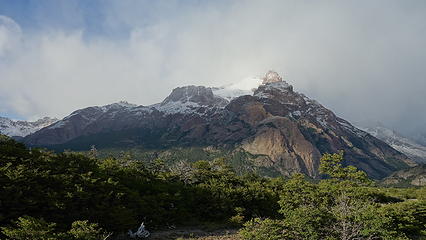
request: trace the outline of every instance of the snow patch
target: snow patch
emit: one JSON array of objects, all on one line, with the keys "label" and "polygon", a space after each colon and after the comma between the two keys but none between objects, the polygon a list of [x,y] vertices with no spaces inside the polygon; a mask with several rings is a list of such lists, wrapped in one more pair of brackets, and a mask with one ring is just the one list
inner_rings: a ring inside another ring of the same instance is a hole
[{"label": "snow patch", "polygon": [[197,103],[189,101],[185,102],[178,101],[176,102],[171,101],[162,105],[158,104],[160,105],[155,106],[156,109],[167,114],[186,113],[186,114],[191,113],[196,113],[196,110],[200,108],[201,106]]},{"label": "snow patch", "polygon": [[241,81],[236,83],[224,86],[217,88],[212,88],[213,94],[217,96],[221,97],[229,101],[238,97],[246,95],[253,95],[255,89],[256,89],[261,85],[263,80],[259,78],[246,78]]}]

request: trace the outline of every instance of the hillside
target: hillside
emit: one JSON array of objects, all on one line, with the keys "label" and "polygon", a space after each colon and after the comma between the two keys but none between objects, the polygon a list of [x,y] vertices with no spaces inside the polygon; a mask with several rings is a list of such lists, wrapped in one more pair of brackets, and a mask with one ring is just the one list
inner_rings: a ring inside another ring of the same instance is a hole
[{"label": "hillside", "polygon": [[415,186],[417,187],[426,186],[426,165],[421,165],[415,167],[398,171],[383,179],[381,183],[387,186],[400,187],[410,187]]}]

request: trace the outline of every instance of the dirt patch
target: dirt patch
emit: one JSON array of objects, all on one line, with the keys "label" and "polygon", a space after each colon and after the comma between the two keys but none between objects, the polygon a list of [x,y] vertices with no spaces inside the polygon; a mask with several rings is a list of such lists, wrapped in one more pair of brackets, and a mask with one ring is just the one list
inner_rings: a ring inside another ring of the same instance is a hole
[{"label": "dirt patch", "polygon": [[237,233],[238,230],[236,229],[217,230],[211,231],[199,229],[194,229],[188,228],[186,229],[177,229],[161,231],[156,232],[152,232],[150,237],[147,239],[152,240],[174,240],[178,239],[183,240],[239,240]]}]

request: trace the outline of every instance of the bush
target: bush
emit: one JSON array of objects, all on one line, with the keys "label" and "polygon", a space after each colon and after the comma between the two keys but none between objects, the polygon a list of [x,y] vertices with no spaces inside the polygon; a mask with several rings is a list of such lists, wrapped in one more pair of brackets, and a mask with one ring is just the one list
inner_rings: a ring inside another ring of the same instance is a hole
[{"label": "bush", "polygon": [[246,240],[280,240],[285,239],[286,233],[286,229],[282,221],[278,220],[264,219],[256,218],[251,220],[244,224],[244,228],[239,231],[239,235]]},{"label": "bush", "polygon": [[58,235],[55,232],[55,228],[56,224],[52,223],[48,223],[42,219],[38,219],[27,216],[17,218],[19,219],[14,222],[14,226],[8,227],[1,227],[2,232],[8,239],[15,240],[53,240],[60,239]]},{"label": "bush", "polygon": [[68,232],[71,237],[75,240],[102,240],[107,239],[110,234],[108,234],[96,224],[94,223],[90,223],[86,220],[84,221],[77,221],[73,222],[71,228]]}]

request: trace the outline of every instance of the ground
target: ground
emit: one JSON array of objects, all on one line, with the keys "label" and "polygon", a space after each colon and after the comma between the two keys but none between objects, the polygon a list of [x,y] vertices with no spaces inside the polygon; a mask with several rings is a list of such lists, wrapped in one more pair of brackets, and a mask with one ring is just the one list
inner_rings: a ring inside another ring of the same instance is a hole
[{"label": "ground", "polygon": [[149,239],[156,240],[239,240],[237,233],[237,229],[229,229],[223,230],[225,229],[215,230],[207,230],[192,228],[186,228],[184,229],[177,229],[154,232],[153,231]]}]

